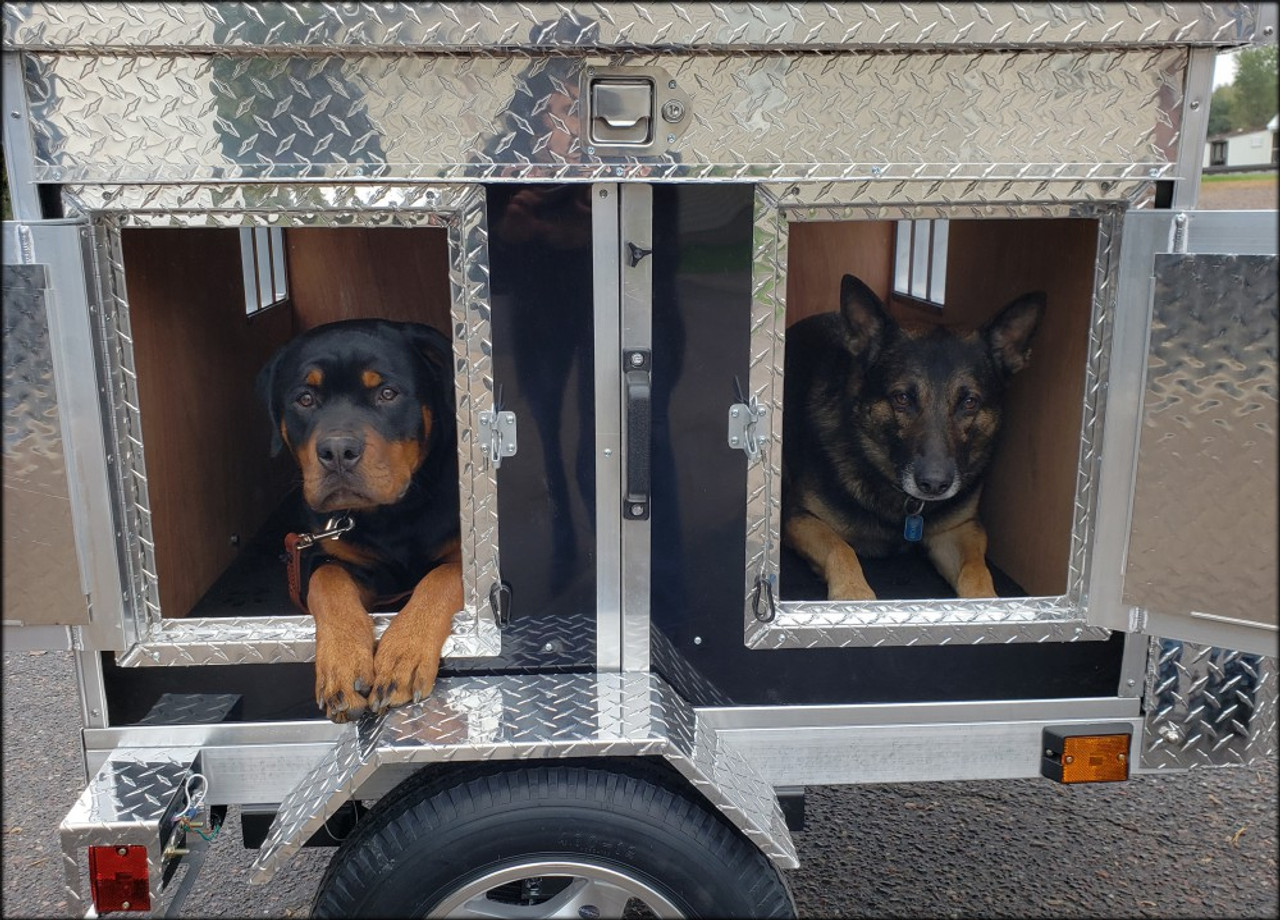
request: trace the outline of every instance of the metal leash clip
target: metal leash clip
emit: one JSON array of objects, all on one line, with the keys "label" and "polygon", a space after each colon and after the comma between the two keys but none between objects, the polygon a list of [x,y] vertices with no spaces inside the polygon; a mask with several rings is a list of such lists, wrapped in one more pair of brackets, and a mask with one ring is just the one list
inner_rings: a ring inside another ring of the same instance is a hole
[{"label": "metal leash clip", "polygon": [[323,530],[315,533],[303,533],[298,535],[297,545],[298,549],[305,549],[310,547],[320,540],[338,538],[344,533],[351,530],[355,525],[351,514],[344,514],[329,519]]}]

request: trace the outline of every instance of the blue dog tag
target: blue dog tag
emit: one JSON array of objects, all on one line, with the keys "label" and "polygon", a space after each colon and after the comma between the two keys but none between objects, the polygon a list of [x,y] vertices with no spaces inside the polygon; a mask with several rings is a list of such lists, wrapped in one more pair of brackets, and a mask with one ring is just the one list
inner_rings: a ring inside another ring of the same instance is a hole
[{"label": "blue dog tag", "polygon": [[923,525],[923,516],[918,514],[908,514],[905,519],[903,535],[904,539],[910,542],[918,542],[922,539]]}]

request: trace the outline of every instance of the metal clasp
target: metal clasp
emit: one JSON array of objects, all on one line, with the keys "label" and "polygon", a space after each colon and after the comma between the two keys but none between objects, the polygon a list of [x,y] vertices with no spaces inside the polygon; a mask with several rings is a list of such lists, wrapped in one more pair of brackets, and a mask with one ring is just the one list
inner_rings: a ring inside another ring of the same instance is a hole
[{"label": "metal clasp", "polygon": [[354,528],[354,521],[350,514],[344,514],[330,518],[322,531],[311,533],[303,533],[298,535],[297,545],[299,549],[308,548],[320,540],[329,539],[337,539],[344,533]]}]

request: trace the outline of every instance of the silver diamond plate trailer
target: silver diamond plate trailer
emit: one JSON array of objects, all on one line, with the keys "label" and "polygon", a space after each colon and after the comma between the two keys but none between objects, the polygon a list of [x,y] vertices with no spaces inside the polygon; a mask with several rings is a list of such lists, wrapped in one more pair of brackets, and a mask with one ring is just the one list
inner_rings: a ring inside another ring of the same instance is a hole
[{"label": "silver diamond plate trailer", "polygon": [[[196,841],[174,818],[192,803],[275,815],[253,870],[260,882],[338,816],[479,763],[509,777],[538,765],[650,765],[632,778],[721,814],[737,839],[782,868],[796,863],[778,796],[812,784],[1039,776],[1044,730],[1116,725],[1131,734],[1135,771],[1240,764],[1274,752],[1276,623],[1276,214],[1196,211],[1214,55],[1275,37],[1274,9],[1266,4],[840,5],[804,4],[11,4],[4,9],[5,155],[15,220],[5,224],[5,638],[9,646],[73,649],[81,678],[88,787],[61,828],[72,907],[89,906],[88,847],[141,847],[153,910],[177,906],[167,876]],[[173,505],[148,389],[147,260],[172,233],[273,227],[289,233],[404,230],[439,240],[440,322],[453,330],[465,597],[445,653],[450,670],[427,701],[351,727],[269,710],[260,700],[293,680],[314,654],[312,622],[273,600],[247,613],[231,603],[199,611],[175,600]],[[1025,569],[1026,590],[993,600],[897,599],[852,604],[788,597],[779,527],[784,333],[822,234],[927,221],[982,227],[989,259],[1002,223],[1033,240],[1002,265],[1008,275],[1061,241],[1042,227],[1086,226],[1075,284],[1080,341],[1062,443],[1069,445],[1053,579]],[[585,603],[507,618],[501,588],[529,548],[516,482],[548,435],[534,410],[517,409],[521,443],[498,444],[492,419],[523,381],[507,360],[513,304],[491,200],[505,186],[587,189],[592,232],[577,271],[590,273],[579,445],[591,466]],[[740,516],[732,535],[688,524],[681,556],[726,543],[725,617],[669,622],[660,493],[636,502],[624,460],[632,455],[625,355],[667,349],[663,234],[677,233],[685,272],[731,206],[741,213],[741,329],[695,341],[739,354],[724,394],[695,396],[716,416],[748,411],[714,468],[676,474],[724,479]],[[1099,690],[970,688],[947,694],[926,680],[882,694],[807,689],[787,660],[874,669],[880,659],[1001,648],[1001,668],[1034,669],[1044,648],[1065,671],[1102,656],[1114,647]],[[434,903],[467,912],[510,882],[564,876],[576,885],[539,896],[547,912],[645,900],[660,914],[699,910],[616,860],[524,863]],[[734,689],[745,666],[784,688],[770,696]],[[675,197],[680,221],[662,223]]]}]

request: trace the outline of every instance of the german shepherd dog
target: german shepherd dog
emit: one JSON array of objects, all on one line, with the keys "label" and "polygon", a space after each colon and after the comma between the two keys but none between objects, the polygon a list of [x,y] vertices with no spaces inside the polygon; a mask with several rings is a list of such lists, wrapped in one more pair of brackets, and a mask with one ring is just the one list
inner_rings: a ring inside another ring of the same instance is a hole
[{"label": "german shepherd dog", "polygon": [[992,455],[1001,421],[1001,398],[1010,378],[1029,363],[1031,340],[1044,310],[1045,294],[1038,292],[1020,295],[980,330],[958,333],[937,326],[899,326],[876,295],[860,279],[846,274],[842,279],[839,312],[816,315],[797,322],[786,333],[783,459],[783,539],[826,581],[829,600],[874,600],[858,556],[887,556],[921,541],[932,563],[960,597],[995,597],[994,582],[985,562],[987,537],[977,513],[983,473]]}]

